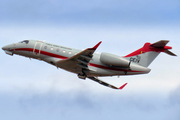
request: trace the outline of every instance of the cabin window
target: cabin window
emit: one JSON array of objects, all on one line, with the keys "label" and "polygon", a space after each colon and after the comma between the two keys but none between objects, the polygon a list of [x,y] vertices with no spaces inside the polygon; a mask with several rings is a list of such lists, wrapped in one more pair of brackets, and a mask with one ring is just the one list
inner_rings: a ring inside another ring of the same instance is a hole
[{"label": "cabin window", "polygon": [[56,51],[59,52],[61,50],[57,49]]},{"label": "cabin window", "polygon": [[63,53],[65,53],[65,50],[63,50]]},{"label": "cabin window", "polygon": [[47,46],[45,46],[44,49],[47,49]]},{"label": "cabin window", "polygon": [[71,54],[71,51],[69,51],[69,54]]},{"label": "cabin window", "polygon": [[29,42],[29,40],[25,40],[23,41],[19,42],[21,43],[28,44]]},{"label": "cabin window", "polygon": [[51,50],[53,50],[53,47],[51,47]]}]

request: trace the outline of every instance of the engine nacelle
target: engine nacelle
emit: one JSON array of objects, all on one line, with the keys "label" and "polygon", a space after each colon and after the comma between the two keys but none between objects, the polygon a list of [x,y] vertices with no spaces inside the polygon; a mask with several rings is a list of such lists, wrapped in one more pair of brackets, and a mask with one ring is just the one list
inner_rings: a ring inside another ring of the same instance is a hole
[{"label": "engine nacelle", "polygon": [[100,60],[102,63],[108,65],[112,66],[125,67],[129,67],[129,61],[119,56],[108,53],[101,53]]}]

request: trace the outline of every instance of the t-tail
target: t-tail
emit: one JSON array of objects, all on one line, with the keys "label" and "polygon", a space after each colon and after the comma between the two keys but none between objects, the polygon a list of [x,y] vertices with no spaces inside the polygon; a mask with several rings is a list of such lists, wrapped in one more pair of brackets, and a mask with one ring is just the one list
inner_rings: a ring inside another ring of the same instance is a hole
[{"label": "t-tail", "polygon": [[161,40],[157,42],[152,44],[147,42],[148,43],[145,43],[143,47],[125,56],[125,58],[129,60],[131,62],[133,62],[145,67],[148,67],[152,62],[159,54],[159,53],[163,52],[168,54],[172,56],[176,56],[175,54],[168,50],[173,48],[169,46],[166,46],[166,44],[170,41],[166,40]]}]

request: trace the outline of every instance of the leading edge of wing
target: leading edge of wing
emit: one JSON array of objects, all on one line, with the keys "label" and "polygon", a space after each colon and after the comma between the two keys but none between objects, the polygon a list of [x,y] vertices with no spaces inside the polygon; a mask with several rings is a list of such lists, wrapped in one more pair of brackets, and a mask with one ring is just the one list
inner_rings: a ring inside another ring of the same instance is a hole
[{"label": "leading edge of wing", "polygon": [[[95,50],[99,47],[98,46],[103,42],[101,41],[93,47],[92,48],[88,48],[84,50],[73,56],[69,58],[68,58],[64,60],[70,60],[75,59],[81,55],[84,55],[82,54],[87,52],[85,51],[91,50]],[[90,54],[92,54],[95,52],[93,51],[94,52]],[[60,62],[63,60],[59,61]]]},{"label": "leading edge of wing", "polygon": [[[70,61],[72,63],[73,65],[73,63],[77,65],[78,62],[83,60],[79,59],[82,58],[86,59],[85,63],[86,61],[87,62],[85,66],[87,66],[87,65],[92,58],[93,56],[94,51],[95,51],[102,42],[101,40],[100,42],[93,47],[92,48],[88,48],[72,56],[68,58],[63,60],[59,60],[57,63],[57,66],[61,66],[59,65],[63,63],[64,65],[65,63],[69,64]],[[82,62],[83,63],[84,65],[84,62]]]},{"label": "leading edge of wing", "polygon": [[98,82],[98,83],[107,87],[109,87],[113,89],[119,89],[121,90],[128,84],[126,83],[119,87],[119,88],[110,84],[100,80],[94,77],[87,77],[90,79],[96,82]]},{"label": "leading edge of wing", "polygon": [[102,42],[101,40],[98,44],[97,44],[92,48],[88,48],[88,50],[96,50]]}]

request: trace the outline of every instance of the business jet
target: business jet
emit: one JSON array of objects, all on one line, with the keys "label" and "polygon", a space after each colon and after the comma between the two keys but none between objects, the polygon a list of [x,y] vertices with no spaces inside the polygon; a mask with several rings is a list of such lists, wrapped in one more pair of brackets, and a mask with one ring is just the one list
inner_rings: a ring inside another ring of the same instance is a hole
[{"label": "business jet", "polygon": [[152,44],[148,42],[144,44],[145,45],[141,48],[125,56],[120,56],[109,53],[104,52],[100,54],[95,53],[95,51],[101,43],[103,41],[101,41],[93,47],[82,50],[66,47],[59,45],[51,44],[44,41],[34,40],[23,40],[22,42],[7,45],[1,48],[5,51],[6,54],[13,56],[13,54],[15,54],[23,56],[40,60],[44,61],[50,64],[76,74],[79,78],[84,79],[88,78],[102,85],[115,89],[122,89],[128,84],[126,83],[119,87],[109,84],[99,79],[98,77],[107,76],[113,76],[130,75],[145,74],[149,73],[151,69],[147,68],[155,58],[162,52],[166,53],[173,56],[177,56],[175,54],[168,50],[173,48],[165,45],[170,41],[166,40],[161,40]]}]

